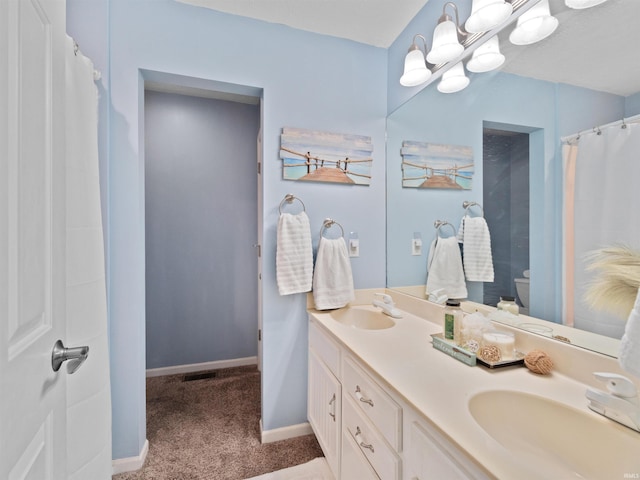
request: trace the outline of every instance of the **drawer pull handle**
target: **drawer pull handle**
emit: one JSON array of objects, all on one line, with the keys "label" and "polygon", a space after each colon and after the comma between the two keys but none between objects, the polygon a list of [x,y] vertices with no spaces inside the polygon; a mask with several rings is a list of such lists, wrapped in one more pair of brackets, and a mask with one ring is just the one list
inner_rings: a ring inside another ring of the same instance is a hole
[{"label": "drawer pull handle", "polygon": [[356,426],[356,431],[355,438],[360,447],[368,449],[373,453],[374,453],[374,448],[372,444],[367,444],[365,443],[361,440],[362,434],[360,429],[359,426]]},{"label": "drawer pull handle", "polygon": [[356,385],[355,395],[357,399],[361,402],[369,404],[373,408],[374,404],[372,400],[367,398],[362,395],[359,385]]},{"label": "drawer pull handle", "polygon": [[329,412],[329,416],[333,419],[334,423],[336,421],[335,414],[335,407],[336,397],[335,393],[334,393],[329,403],[330,406],[333,406],[333,412]]}]

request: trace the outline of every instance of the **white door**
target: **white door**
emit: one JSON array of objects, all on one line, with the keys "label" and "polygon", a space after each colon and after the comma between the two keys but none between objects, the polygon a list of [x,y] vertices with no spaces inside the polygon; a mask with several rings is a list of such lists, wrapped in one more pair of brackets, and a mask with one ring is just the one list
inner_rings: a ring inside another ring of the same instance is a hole
[{"label": "white door", "polygon": [[65,0],[0,0],[0,479],[56,480],[66,478],[66,367],[54,374],[51,364],[52,349],[56,340],[65,338],[65,114],[65,64],[64,60],[65,32]]}]

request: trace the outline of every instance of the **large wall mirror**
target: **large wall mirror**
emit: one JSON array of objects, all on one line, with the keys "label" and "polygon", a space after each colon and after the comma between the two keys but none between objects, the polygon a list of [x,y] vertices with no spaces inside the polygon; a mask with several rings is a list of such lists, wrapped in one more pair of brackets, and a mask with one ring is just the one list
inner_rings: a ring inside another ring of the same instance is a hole
[{"label": "large wall mirror", "polygon": [[[465,90],[452,94],[439,93],[435,84],[426,87],[387,118],[387,287],[424,298],[429,246],[438,233],[434,226],[436,220],[449,222],[457,230],[464,214],[484,215],[490,228],[495,272],[494,282],[466,282],[468,300],[493,306],[502,294],[518,297],[516,279],[528,278],[529,304],[520,308],[530,316],[557,324],[565,324],[565,238],[563,160],[562,138],[586,130],[640,114],[640,66],[636,50],[640,44],[639,30],[635,25],[640,17],[640,2],[633,0],[611,0],[590,9],[573,10],[566,7],[563,0],[550,0],[551,12],[560,22],[554,35],[537,44],[519,48],[508,43],[509,26],[499,35],[501,49],[507,60],[500,71],[468,75],[471,81]],[[406,181],[409,176],[401,151],[406,142],[421,142],[449,152],[472,151],[473,166],[461,172],[467,183],[460,188],[423,188]],[[600,312],[592,311],[593,322],[583,322],[571,343],[614,356],[624,327],[598,330]],[[616,210],[616,218],[637,219],[637,208],[621,201]],[[463,203],[468,201],[480,204],[466,212]],[[416,237],[422,241],[422,250],[418,253],[414,247]],[[640,249],[640,237],[634,247]]]}]

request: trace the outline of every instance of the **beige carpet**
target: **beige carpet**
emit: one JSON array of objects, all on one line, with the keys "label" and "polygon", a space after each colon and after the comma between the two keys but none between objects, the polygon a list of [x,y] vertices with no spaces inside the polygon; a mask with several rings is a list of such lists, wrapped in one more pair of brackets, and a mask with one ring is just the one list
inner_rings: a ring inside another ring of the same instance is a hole
[{"label": "beige carpet", "polygon": [[260,375],[255,366],[219,370],[215,371],[215,377],[184,381],[188,375],[176,375],[147,378],[147,437],[149,441],[149,452],[145,464],[141,470],[115,475],[115,480],[241,480],[305,463],[323,454],[314,436],[310,435],[268,444],[260,444]]}]

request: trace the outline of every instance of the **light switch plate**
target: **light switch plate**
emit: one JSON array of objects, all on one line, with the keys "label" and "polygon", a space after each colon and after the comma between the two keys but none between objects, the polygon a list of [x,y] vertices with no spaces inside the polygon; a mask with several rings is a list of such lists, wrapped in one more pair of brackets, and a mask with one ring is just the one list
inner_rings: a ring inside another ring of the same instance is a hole
[{"label": "light switch plate", "polygon": [[352,257],[359,257],[359,240],[357,239],[349,239],[349,256]]},{"label": "light switch plate", "polygon": [[422,255],[422,243],[421,239],[417,239],[415,238],[413,239],[412,240],[412,255],[414,256],[418,256]]}]

